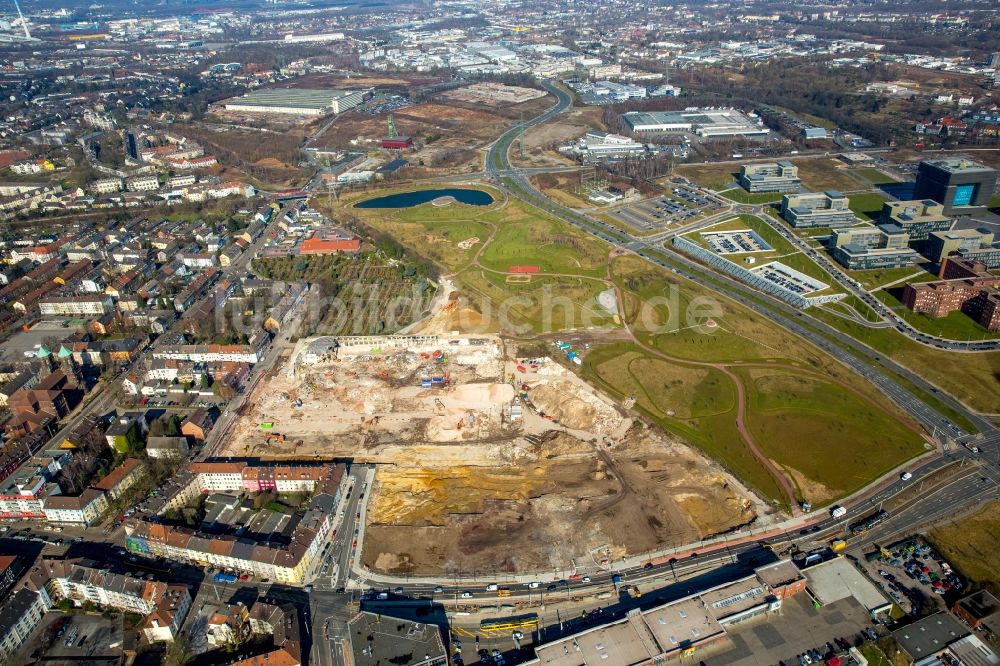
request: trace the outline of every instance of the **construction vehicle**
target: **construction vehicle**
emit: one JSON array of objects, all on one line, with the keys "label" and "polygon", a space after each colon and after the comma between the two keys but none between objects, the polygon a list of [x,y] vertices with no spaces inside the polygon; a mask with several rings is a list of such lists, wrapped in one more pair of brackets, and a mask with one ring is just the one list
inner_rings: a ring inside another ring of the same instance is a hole
[{"label": "construction vehicle", "polygon": [[834,539],[831,543],[831,549],[835,552],[839,552],[844,550],[847,546],[847,542],[843,539]]},{"label": "construction vehicle", "polygon": [[625,588],[628,595],[632,598],[637,599],[641,597],[641,592],[636,585],[630,585]]},{"label": "construction vehicle", "polygon": [[380,418],[377,414],[362,422],[363,423],[363,427],[367,428],[371,427],[375,425],[379,422]]},{"label": "construction vehicle", "polygon": [[511,597],[511,590],[505,587],[503,588],[498,588],[497,593],[498,597]]}]

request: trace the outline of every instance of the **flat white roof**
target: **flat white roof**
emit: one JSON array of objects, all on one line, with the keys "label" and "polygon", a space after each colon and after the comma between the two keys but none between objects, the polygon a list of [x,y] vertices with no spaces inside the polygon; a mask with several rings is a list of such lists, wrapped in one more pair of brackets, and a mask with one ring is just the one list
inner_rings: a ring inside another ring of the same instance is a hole
[{"label": "flat white roof", "polygon": [[805,569],[802,572],[808,581],[808,586],[813,595],[821,604],[826,605],[852,596],[870,612],[876,613],[892,605],[875,585],[845,558],[838,557]]}]

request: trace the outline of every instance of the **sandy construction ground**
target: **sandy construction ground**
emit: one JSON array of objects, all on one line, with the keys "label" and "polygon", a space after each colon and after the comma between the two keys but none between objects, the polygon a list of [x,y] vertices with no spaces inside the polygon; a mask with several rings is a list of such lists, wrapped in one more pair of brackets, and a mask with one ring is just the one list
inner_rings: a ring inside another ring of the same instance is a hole
[{"label": "sandy construction ground", "polygon": [[525,571],[564,566],[572,559],[601,560],[689,542],[747,524],[766,512],[741,485],[695,451],[643,428],[637,428],[625,410],[550,358],[517,359],[507,356],[505,341],[495,336],[441,336],[403,348],[375,341],[331,351],[330,338],[300,342],[286,368],[261,382],[220,455],[285,459],[344,458],[379,464],[370,504],[363,557],[368,566],[382,571],[420,573],[481,570]]},{"label": "sandy construction ground", "polygon": [[425,447],[409,452],[410,464],[402,456],[395,466],[380,469],[376,480],[365,541],[364,563],[382,572],[425,574],[437,572],[531,571],[566,567],[570,562],[599,564],[606,559],[694,541],[753,521],[757,509],[738,485],[691,450],[651,434],[633,434],[607,451],[555,430],[538,442],[523,441],[485,446],[474,459],[441,460]]}]

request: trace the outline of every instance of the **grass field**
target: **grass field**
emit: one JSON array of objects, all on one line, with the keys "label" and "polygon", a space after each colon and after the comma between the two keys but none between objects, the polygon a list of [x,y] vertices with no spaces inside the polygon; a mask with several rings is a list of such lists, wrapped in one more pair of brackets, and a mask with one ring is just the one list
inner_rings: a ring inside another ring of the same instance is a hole
[{"label": "grass field", "polygon": [[[839,385],[770,369],[743,369],[739,371],[746,379],[745,385],[750,388],[748,422],[756,441],[770,458],[797,472],[794,476],[802,496],[814,504],[819,504],[854,491],[925,450],[919,436]],[[845,450],[842,442],[852,442],[852,446]]]},{"label": "grass field", "polygon": [[608,250],[607,245],[560,222],[530,214],[517,215],[516,207],[512,210],[505,210],[497,234],[482,253],[480,260],[485,267],[505,272],[513,265],[538,265],[542,272],[595,276],[603,276],[606,272],[605,262]]},{"label": "grass field", "polygon": [[676,168],[673,173],[687,178],[700,186],[716,189],[725,187],[735,183],[739,172],[738,166],[733,164],[726,164],[708,163],[710,164],[684,165]]},{"label": "grass field", "polygon": [[996,594],[1000,593],[1000,549],[996,548],[1000,540],[1000,502],[994,501],[971,516],[937,527],[928,534],[929,539],[940,553],[965,576],[982,584]]},{"label": "grass field", "polygon": [[596,295],[607,288],[602,281],[579,277],[549,277],[533,276],[530,283],[508,283],[505,276],[476,267],[470,267],[457,275],[455,279],[478,308],[494,324],[491,328],[521,335],[548,333],[569,329],[595,327],[614,327],[613,317],[596,303]]},{"label": "grass field", "polygon": [[783,194],[779,192],[758,192],[754,193],[748,192],[740,187],[726,190],[719,194],[737,203],[754,204],[772,203],[781,201]]},{"label": "grass field", "polygon": [[879,193],[867,193],[865,194],[854,195],[849,197],[850,204],[850,209],[863,220],[876,220],[880,217],[883,203],[889,198]]},{"label": "grass field", "polygon": [[854,172],[874,185],[895,184],[901,182],[877,169],[868,167],[870,168],[858,168]]},{"label": "grass field", "polygon": [[932,274],[928,273],[916,266],[898,268],[846,271],[849,276],[859,282],[866,290],[872,290],[904,278],[909,282],[928,281],[936,277]]},{"label": "grass field", "polygon": [[[731,384],[720,372],[669,363],[652,358],[641,348],[629,343],[622,343],[596,347],[584,358],[583,375],[610,395],[621,398],[632,395],[636,396],[636,409],[668,431],[672,432],[701,449],[765,497],[781,501],[782,493],[778,482],[744,445],[735,426],[735,395]],[[694,397],[700,403],[683,411],[672,410],[672,406]],[[639,371],[654,368],[662,373],[666,367],[671,369],[661,376],[644,374]],[[682,387],[685,381],[693,383],[691,387]]]},{"label": "grass field", "polygon": [[828,158],[817,158],[794,161],[798,168],[799,176],[802,180],[805,187],[811,191],[822,191],[835,190],[843,192],[860,189],[864,183],[853,177],[851,172],[845,168],[839,160]]}]

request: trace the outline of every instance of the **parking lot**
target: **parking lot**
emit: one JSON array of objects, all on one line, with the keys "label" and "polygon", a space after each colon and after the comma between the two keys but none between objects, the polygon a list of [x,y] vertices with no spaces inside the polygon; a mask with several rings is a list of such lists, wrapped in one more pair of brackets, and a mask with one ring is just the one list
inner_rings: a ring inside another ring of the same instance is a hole
[{"label": "parking lot", "polygon": [[702,210],[676,202],[665,196],[661,196],[613,211],[608,213],[614,219],[638,231],[652,231],[671,224],[690,221],[702,214]]},{"label": "parking lot", "polygon": [[727,254],[765,252],[774,249],[754,231],[749,230],[742,230],[702,233],[701,235],[715,253],[722,255]]},{"label": "parking lot", "polygon": [[26,663],[44,652],[46,664],[78,664],[82,662],[93,663],[108,661],[118,663],[122,653],[122,634],[120,618],[114,617],[106,619],[100,615],[80,614],[69,615],[57,612],[53,612],[46,615],[21,651],[24,658],[20,663]]},{"label": "parking lot", "polygon": [[821,282],[792,269],[779,262],[772,262],[757,268],[752,271],[755,275],[795,293],[803,295],[827,289],[829,285]]},{"label": "parking lot", "polygon": [[720,210],[727,205],[720,198],[689,187],[675,185],[672,190],[673,196],[681,199],[697,207],[710,211]]},{"label": "parking lot", "polygon": [[944,607],[943,596],[951,590],[962,590],[964,585],[947,561],[930,546],[921,541],[913,539],[888,547],[889,557],[880,556],[861,563],[871,579],[906,612],[919,615],[930,606],[932,611]]}]

